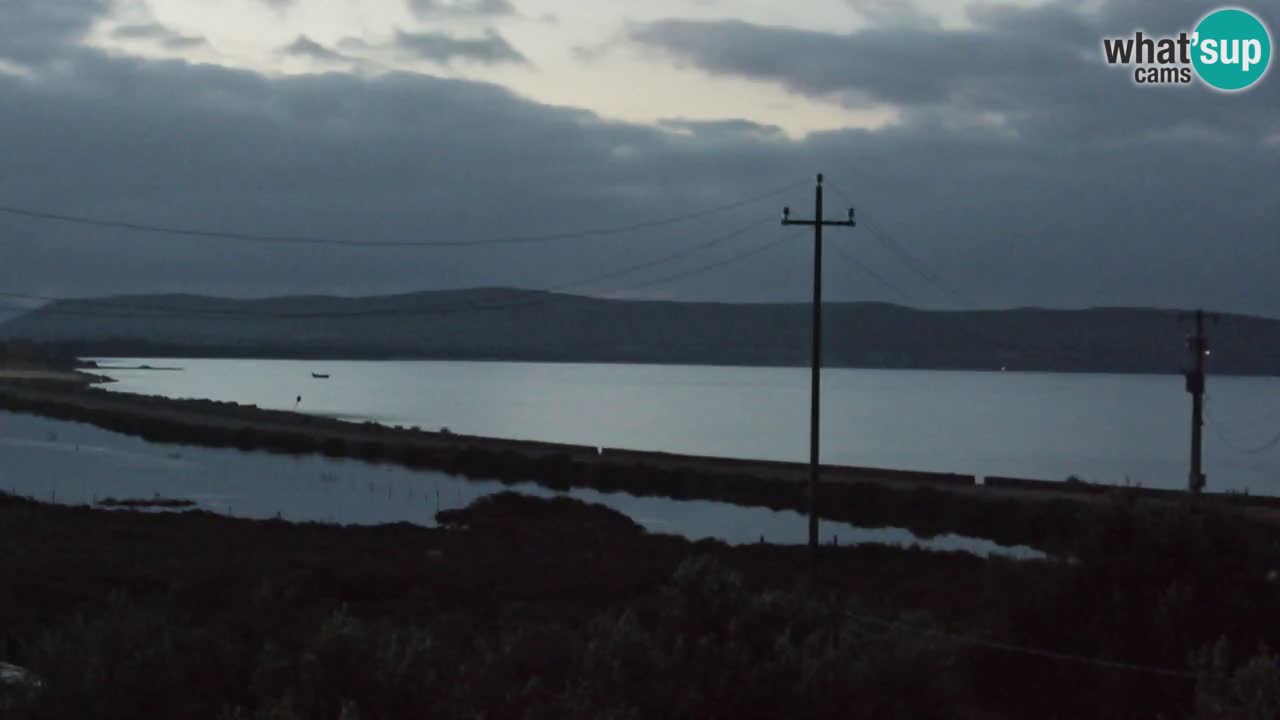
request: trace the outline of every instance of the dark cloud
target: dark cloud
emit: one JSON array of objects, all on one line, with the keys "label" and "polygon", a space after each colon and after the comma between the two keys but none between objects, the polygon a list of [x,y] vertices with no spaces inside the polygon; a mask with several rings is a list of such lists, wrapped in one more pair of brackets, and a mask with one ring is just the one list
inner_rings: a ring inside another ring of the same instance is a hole
[{"label": "dark cloud", "polygon": [[170,50],[186,50],[207,45],[207,40],[200,36],[184,35],[172,29],[157,23],[142,23],[122,26],[115,29],[112,34],[119,39],[148,41]]},{"label": "dark cloud", "polygon": [[746,136],[762,138],[769,137],[780,139],[785,137],[783,129],[775,125],[766,125],[740,119],[730,120],[694,120],[679,118],[661,119],[658,126],[710,139],[719,138],[739,138]]},{"label": "dark cloud", "polygon": [[[736,161],[710,165],[697,144],[654,129],[603,122],[589,113],[538,106],[493,86],[400,73],[369,80],[338,74],[275,78],[205,66],[109,58],[86,52],[68,57],[75,78],[35,84],[0,78],[0,123],[10,130],[1,141],[9,170],[0,181],[0,196],[6,203],[170,223],[373,240],[466,239],[545,232],[601,224],[623,224],[733,200],[743,187],[724,182],[753,154],[749,149]],[[495,284],[552,285],[656,255],[744,222],[733,215],[685,229],[557,244],[440,251],[262,246],[185,240],[0,219],[0,233],[13,251],[0,268],[0,286],[58,294],[163,289],[260,294],[292,292],[363,292]],[[755,178],[749,190],[780,184],[780,178]],[[754,209],[764,218],[775,213],[763,206]]]},{"label": "dark cloud", "polygon": [[475,38],[459,37],[441,32],[415,32],[397,31],[394,42],[396,47],[420,59],[441,63],[447,63],[457,60],[494,64],[499,63],[528,63],[527,59],[496,31],[490,29],[484,36]]},{"label": "dark cloud", "polygon": [[299,35],[293,42],[282,48],[280,52],[289,56],[307,58],[317,61],[343,63],[350,62],[354,60],[348,56],[329,48],[305,35]]},{"label": "dark cloud", "polygon": [[760,26],[740,22],[669,20],[633,26],[628,35],[637,43],[653,47],[707,71],[779,83],[800,94],[831,99],[852,106],[887,104],[922,114],[998,118],[1014,130],[1074,141],[1091,136],[1121,136],[1193,125],[1206,132],[1264,136],[1280,129],[1280,83],[1271,82],[1230,100],[1230,112],[1224,112],[1222,100],[1196,88],[1135,89],[1125,70],[1102,64],[1101,38],[1131,34],[1138,26],[1165,33],[1190,28],[1205,10],[1192,3],[1115,0],[1089,14],[1064,1],[1031,7],[985,4],[970,7],[971,29],[955,30],[917,26],[877,26],[844,35]]},{"label": "dark cloud", "polygon": [[[1107,15],[1066,15],[1055,5],[1033,11],[987,6],[975,28],[955,36],[918,29],[900,31],[901,42],[922,40],[914,54],[890,55],[903,75],[929,70],[935,78],[895,78],[887,69],[821,66],[821,80],[802,82],[802,67],[826,51],[865,61],[864,40],[892,52],[877,35],[834,36],[738,25],[698,26],[725,64],[697,52],[678,24],[666,43],[708,68],[783,83],[802,94],[896,104],[902,121],[878,130],[848,129],[792,140],[747,121],[670,121],[655,127],[607,121],[587,112],[532,103],[496,86],[417,74],[267,76],[212,66],[111,56],[77,46],[76,22],[51,35],[58,66],[24,78],[0,74],[0,205],[264,234],[309,235],[368,241],[469,240],[632,223],[727,203],[797,180],[794,191],[718,216],[668,228],[556,243],[441,250],[264,245],[176,238],[36,222],[0,215],[0,290],[48,295],[172,291],[251,295],[388,292],[483,285],[555,286],[670,253],[759,218],[768,225],[679,265],[580,289],[604,293],[786,237],[784,244],[744,262],[642,291],[663,296],[747,300],[805,299],[810,286],[807,237],[775,226],[781,206],[808,207],[813,172],[827,172],[829,206],[842,207],[847,193],[861,215],[927,261],[937,275],[983,304],[1205,306],[1280,315],[1277,184],[1280,180],[1280,146],[1260,140],[1263,130],[1275,134],[1274,76],[1246,95],[1226,96],[1199,89],[1143,90],[1076,57],[1071,48],[1098,49],[1089,35]],[[828,273],[829,296],[952,306],[953,302],[898,264],[866,224],[828,237],[907,292],[894,296],[832,252]],[[1041,43],[982,49],[975,41],[1016,31],[1040,35]],[[779,43],[802,57],[777,52]]]},{"label": "dark cloud", "polygon": [[98,18],[106,14],[111,8],[111,0],[60,0],[53,2],[46,0],[4,0],[0,5],[0,58],[23,64],[42,62],[58,52],[67,44],[77,42]]},{"label": "dark cloud", "polygon": [[614,49],[611,43],[595,43],[588,45],[576,45],[571,47],[570,51],[574,58],[583,63],[591,63],[597,61],[606,56]]},{"label": "dark cloud", "polygon": [[515,14],[515,9],[510,0],[408,0],[408,4],[411,10],[417,17],[422,18],[441,16],[464,17],[504,16]]},{"label": "dark cloud", "polygon": [[940,24],[937,18],[921,8],[915,0],[845,0],[845,4],[871,23],[880,27],[920,27],[937,28]]}]

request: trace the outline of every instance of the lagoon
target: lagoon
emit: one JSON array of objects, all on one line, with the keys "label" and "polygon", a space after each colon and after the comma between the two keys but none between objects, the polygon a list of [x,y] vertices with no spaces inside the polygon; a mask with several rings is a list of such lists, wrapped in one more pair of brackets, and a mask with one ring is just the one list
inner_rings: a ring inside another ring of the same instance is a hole
[{"label": "lagoon", "polygon": [[[691,540],[714,539],[737,545],[761,541],[795,545],[806,543],[807,521],[799,513],[705,501],[678,500],[578,489],[562,493],[529,483],[507,485],[494,481],[475,481],[442,473],[319,456],[299,456],[154,443],[88,425],[0,411],[0,491],[42,501],[72,505],[95,505],[104,499],[177,499],[193,501],[198,509],[241,518],[356,525],[406,523],[434,527],[436,511],[465,507],[480,497],[508,490],[539,497],[566,496],[612,508],[632,518],[650,532],[678,535]],[[901,528],[862,528],[843,523],[823,522],[823,540],[838,538],[841,544],[881,544],[1024,558],[1040,557],[1042,553],[1026,547],[1005,547],[986,540],[953,535],[922,539]]]},{"label": "lagoon", "polygon": [[[808,460],[808,373],[807,369],[657,365],[402,361],[388,362],[98,358],[113,391],[236,402],[342,418],[487,436],[708,455],[798,461]],[[1092,482],[1183,489],[1188,473],[1190,401],[1180,376],[825,369],[823,374],[823,462],[886,468],[1061,480],[1073,475]],[[1266,447],[1280,432],[1280,377],[1210,377],[1204,442],[1209,488],[1280,496],[1280,447]],[[119,369],[141,365],[178,368],[173,370]]]}]

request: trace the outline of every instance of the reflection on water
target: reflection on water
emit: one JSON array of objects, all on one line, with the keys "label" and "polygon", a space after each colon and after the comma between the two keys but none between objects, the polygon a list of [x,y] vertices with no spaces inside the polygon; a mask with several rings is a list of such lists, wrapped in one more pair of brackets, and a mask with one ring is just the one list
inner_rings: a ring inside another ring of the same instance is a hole
[{"label": "reflection on water", "polygon": [[[183,367],[181,372],[107,369],[101,372],[120,381],[107,388],[124,392],[233,401],[290,411],[301,394],[300,411],[433,429],[446,426],[458,433],[646,450],[797,461],[808,460],[809,371],[798,368],[464,362],[375,362],[154,359],[103,361],[105,365],[132,366],[146,364]],[[831,369],[824,372],[822,445],[824,462],[887,468],[1062,480],[1072,474],[1093,482],[1179,489],[1186,486],[1189,401],[1181,376],[952,372]],[[1280,495],[1280,446],[1257,454],[1238,451],[1267,443],[1280,420],[1280,378],[1213,377],[1210,381],[1209,422],[1205,435],[1205,465],[1212,489],[1250,490],[1253,494]],[[311,378],[315,369],[332,375],[327,381]]]},{"label": "reflection on water", "polygon": [[[92,504],[107,498],[148,499],[155,497],[192,500],[202,509],[243,518],[367,525],[404,522],[433,527],[436,511],[463,507],[481,497],[508,489],[540,497],[566,495],[621,511],[652,532],[675,534],[692,539],[718,539],[735,544],[765,541],[780,544],[806,543],[807,523],[800,514],[711,502],[642,497],[583,489],[560,493],[531,484],[509,486],[493,481],[472,481],[439,473],[315,456],[291,456],[233,450],[157,444],[81,424],[0,412],[0,490],[62,504]],[[1028,558],[1042,556],[1031,548],[1006,548],[984,540],[947,535],[923,541],[904,529],[866,529],[840,523],[823,524],[824,540],[835,536],[841,544],[882,543]]]}]

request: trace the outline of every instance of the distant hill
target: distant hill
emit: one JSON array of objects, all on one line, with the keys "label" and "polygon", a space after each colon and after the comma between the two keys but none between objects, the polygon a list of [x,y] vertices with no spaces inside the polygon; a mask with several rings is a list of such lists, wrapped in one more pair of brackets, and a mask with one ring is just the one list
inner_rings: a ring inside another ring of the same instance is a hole
[{"label": "distant hill", "polygon": [[[56,302],[0,324],[0,339],[23,339],[65,345],[85,355],[481,359],[537,361],[624,362],[798,366],[809,363],[810,307],[806,304],[742,304],[612,300],[511,289],[480,289],[359,298],[303,296],[256,300],[237,300],[184,295],[148,295]],[[1152,373],[1180,372],[1186,360],[1185,329],[1173,311],[1119,308],[1079,310],[925,311],[878,303],[831,303],[825,306],[825,360],[828,365],[854,367],[1127,372]],[[1213,372],[1280,375],[1280,320],[1232,315],[1213,326]]]},{"label": "distant hill", "polygon": [[26,312],[23,310],[0,306],[0,324],[20,316]]}]

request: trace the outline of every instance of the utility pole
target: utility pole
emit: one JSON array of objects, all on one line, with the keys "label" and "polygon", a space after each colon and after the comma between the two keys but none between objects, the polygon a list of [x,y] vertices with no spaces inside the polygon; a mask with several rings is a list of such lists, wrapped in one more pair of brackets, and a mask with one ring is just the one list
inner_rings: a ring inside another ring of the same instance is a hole
[{"label": "utility pole", "polygon": [[1211,353],[1204,326],[1207,317],[1217,320],[1215,316],[1208,315],[1202,310],[1197,310],[1194,314],[1181,316],[1185,319],[1194,319],[1195,334],[1187,338],[1187,344],[1191,355],[1192,365],[1186,374],[1186,389],[1192,396],[1191,441],[1191,466],[1189,480],[1189,492],[1194,496],[1200,495],[1206,484],[1206,477],[1202,469],[1203,397],[1206,385],[1205,359]]},{"label": "utility pole", "polygon": [[784,208],[782,224],[786,226],[795,225],[810,225],[814,227],[814,274],[812,316],[812,354],[810,438],[810,466],[808,487],[809,547],[816,556],[819,546],[819,539],[816,498],[820,467],[820,446],[819,439],[820,417],[820,390],[822,315],[822,256],[823,226],[834,226],[855,227],[854,210],[849,208],[847,220],[833,221],[823,219],[823,175],[819,173],[815,190],[815,212],[812,220],[793,220],[790,216],[790,207]]}]

